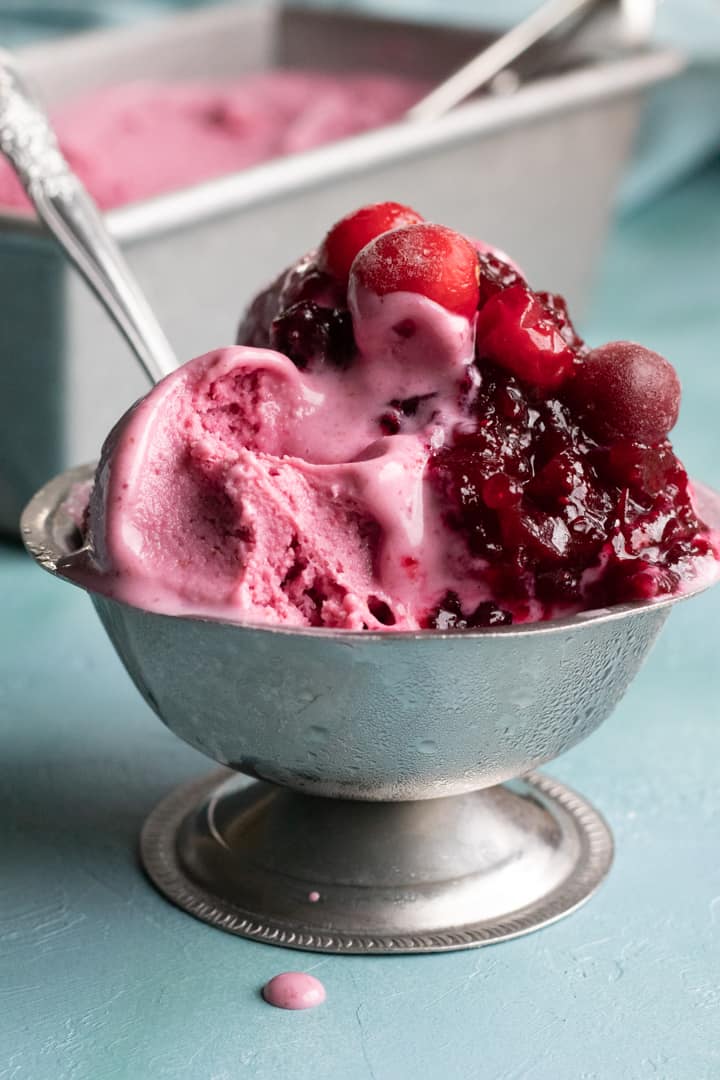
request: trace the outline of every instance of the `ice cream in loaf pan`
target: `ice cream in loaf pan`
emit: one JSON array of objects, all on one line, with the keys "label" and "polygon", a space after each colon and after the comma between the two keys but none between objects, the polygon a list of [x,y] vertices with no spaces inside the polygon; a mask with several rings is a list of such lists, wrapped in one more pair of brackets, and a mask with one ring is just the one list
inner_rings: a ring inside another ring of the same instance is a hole
[{"label": "ice cream in loaf pan", "polygon": [[[111,209],[222,176],[280,157],[297,153],[398,120],[429,87],[422,81],[369,73],[324,73],[320,71],[279,69],[222,82],[139,81],[106,87],[56,107],[51,114],[64,154],[102,209]],[[0,206],[30,212],[30,204],[9,165],[0,160]]]}]

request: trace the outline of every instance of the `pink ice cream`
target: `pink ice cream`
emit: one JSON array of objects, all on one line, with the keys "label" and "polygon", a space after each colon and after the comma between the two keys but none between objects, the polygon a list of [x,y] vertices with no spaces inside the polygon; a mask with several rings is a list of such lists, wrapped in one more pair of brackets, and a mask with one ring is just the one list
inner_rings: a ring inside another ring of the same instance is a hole
[{"label": "pink ice cream", "polygon": [[[463,561],[455,570],[448,555],[454,538],[442,524],[425,471],[430,451],[461,418],[457,400],[473,356],[470,324],[421,296],[398,294],[363,316],[359,345],[363,359],[346,370],[301,373],[287,357],[269,350],[241,347],[220,350],[188,363],[164,381],[122,421],[107,444],[90,504],[89,533],[97,566],[107,577],[108,592],[137,606],[181,613],[190,611],[256,622],[360,628],[386,625],[415,630],[436,597],[449,588],[459,589],[473,607],[489,595],[481,583],[465,580]],[[414,432],[383,437],[379,422],[390,400],[431,395],[431,402],[419,410]],[[414,366],[409,376],[405,342],[393,340],[390,324],[412,316],[425,337],[424,347],[414,341]]]},{"label": "pink ice cream", "polygon": [[325,1002],[326,998],[325,988],[321,982],[312,975],[301,972],[286,972],[273,977],[263,988],[263,997],[267,1003],[278,1008],[289,1010],[300,1010],[315,1007]]},{"label": "pink ice cream", "polygon": [[[102,208],[108,209],[167,192],[317,146],[397,120],[423,93],[426,84],[387,75],[359,74],[327,74],[309,71],[276,70],[224,83],[175,83],[137,82],[103,89],[54,109],[53,118],[62,147],[71,164]],[[0,161],[0,206],[29,209],[24,193],[8,165]]]},{"label": "pink ice cream", "polygon": [[718,575],[717,542],[698,518],[691,486],[667,439],[679,406],[679,383],[668,361],[639,346],[619,341],[590,351],[576,334],[561,298],[531,291],[518,268],[491,251],[392,203],[343,218],[316,252],[287,271],[255,300],[239,328],[239,344],[196,358],[165,379],[120,421],[105,445],[86,514],[86,549],[63,569],[91,588],[144,609],[258,624],[355,630],[461,629],[546,619],[586,608],[686,591]]}]

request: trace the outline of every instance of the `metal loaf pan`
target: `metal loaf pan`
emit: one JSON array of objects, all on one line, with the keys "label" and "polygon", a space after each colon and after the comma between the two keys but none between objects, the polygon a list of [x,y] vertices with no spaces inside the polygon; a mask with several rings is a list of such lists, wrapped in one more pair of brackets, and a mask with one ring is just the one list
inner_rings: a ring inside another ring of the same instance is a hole
[{"label": "metal loaf pan", "polygon": [[[636,126],[643,90],[680,68],[675,53],[649,51],[637,56],[567,58],[561,72],[534,79],[511,96],[481,98],[430,125],[395,125],[112,212],[107,217],[182,360],[232,341],[240,313],[247,300],[282,268],[318,241],[330,223],[358,204],[390,198],[413,204],[428,216],[508,249],[537,283],[564,293],[573,305],[583,301],[606,229],[613,192]],[[22,505],[47,477],[77,462],[95,458],[112,423],[147,388],[126,347],[81,280],[64,262],[34,220],[0,213],[0,530],[14,533]],[[220,78],[279,64],[382,70],[438,80],[474,53],[489,36],[477,30],[394,22],[354,15],[229,5],[186,14],[139,27],[88,34],[23,50],[23,66],[49,104],[104,85],[134,78]]]}]

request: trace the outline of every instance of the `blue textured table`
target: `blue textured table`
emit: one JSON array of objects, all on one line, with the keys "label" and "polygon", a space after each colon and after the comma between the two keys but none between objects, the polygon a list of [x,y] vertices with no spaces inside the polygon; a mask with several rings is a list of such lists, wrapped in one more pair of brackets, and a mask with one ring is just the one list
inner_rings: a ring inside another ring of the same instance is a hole
[{"label": "blue textured table", "polygon": [[[0,703],[2,707],[0,933],[0,1076],[5,1080],[271,1080],[485,1080],[635,1080],[710,1080],[720,1077],[720,746],[718,640],[720,589],[675,610],[663,638],[621,706],[600,732],[550,767],[601,807],[614,829],[619,853],[611,876],[596,898],[574,916],[529,937],[477,951],[428,957],[339,958],[287,952],[223,935],[169,906],[145,881],[134,858],[138,831],[147,812],[172,785],[211,766],[162,727],[132,688],[83,595],[39,572],[19,550],[0,550]],[[674,360],[685,384],[684,412],[675,440],[693,473],[720,487],[720,392],[718,286],[720,279],[720,170],[714,169],[615,231],[590,331],[594,342],[611,337],[638,337]],[[269,976],[292,967],[315,971],[327,985],[328,1004],[312,1013],[285,1013],[263,1004],[258,990]]]}]

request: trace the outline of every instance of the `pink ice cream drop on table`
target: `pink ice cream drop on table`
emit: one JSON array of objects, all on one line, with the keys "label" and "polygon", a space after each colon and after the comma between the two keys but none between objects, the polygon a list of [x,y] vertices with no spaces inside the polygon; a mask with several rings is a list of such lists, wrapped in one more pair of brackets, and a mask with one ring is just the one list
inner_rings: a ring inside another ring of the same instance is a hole
[{"label": "pink ice cream drop on table", "polygon": [[263,988],[263,997],[267,1003],[281,1009],[290,1010],[301,1010],[313,1008],[324,1003],[326,999],[326,992],[322,983],[312,975],[299,972],[286,972],[273,977]]}]

